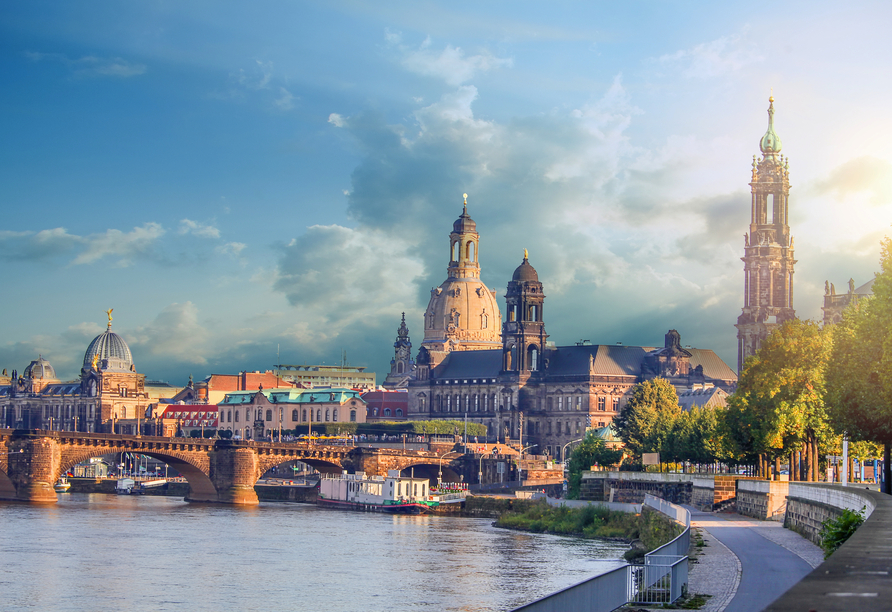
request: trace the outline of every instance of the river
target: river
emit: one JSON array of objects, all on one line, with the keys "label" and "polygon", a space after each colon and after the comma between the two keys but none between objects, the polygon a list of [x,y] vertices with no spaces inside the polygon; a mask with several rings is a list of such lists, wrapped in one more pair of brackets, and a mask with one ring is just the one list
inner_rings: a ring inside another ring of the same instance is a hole
[{"label": "river", "polygon": [[617,566],[625,545],[503,530],[492,527],[489,519],[368,514],[322,509],[306,504],[266,503],[248,508],[184,503],[180,498],[61,493],[58,505],[44,506],[0,502],[0,610],[98,611],[215,610],[280,611],[307,610],[330,612],[427,610],[504,611]]}]

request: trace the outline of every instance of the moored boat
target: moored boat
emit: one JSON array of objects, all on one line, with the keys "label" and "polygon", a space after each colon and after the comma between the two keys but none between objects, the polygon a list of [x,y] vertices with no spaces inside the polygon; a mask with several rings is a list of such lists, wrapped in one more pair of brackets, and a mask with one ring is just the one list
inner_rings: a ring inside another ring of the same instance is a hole
[{"label": "moored boat", "polygon": [[68,492],[71,487],[71,485],[68,481],[66,477],[61,477],[54,485],[53,487],[55,491],[60,493],[64,492]]},{"label": "moored boat", "polygon": [[317,505],[340,509],[397,514],[420,514],[439,504],[429,499],[429,483],[427,479],[401,476],[397,470],[390,470],[387,477],[377,476],[369,476],[362,472],[354,474],[326,475],[320,481]]}]

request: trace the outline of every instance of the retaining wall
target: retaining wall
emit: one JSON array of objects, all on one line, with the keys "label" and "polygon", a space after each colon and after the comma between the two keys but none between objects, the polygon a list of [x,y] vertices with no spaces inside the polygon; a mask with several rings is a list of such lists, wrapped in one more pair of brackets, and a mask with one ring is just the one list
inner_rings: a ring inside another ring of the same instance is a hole
[{"label": "retaining wall", "polygon": [[780,481],[742,480],[737,482],[736,509],[739,514],[763,520],[783,521],[787,506],[787,496],[790,483]]},{"label": "retaining wall", "polygon": [[864,508],[866,516],[870,516],[876,505],[875,498],[866,493],[867,489],[858,489],[854,487],[845,487],[816,483],[795,483],[789,483],[789,489],[784,526],[799,533],[816,544],[820,545],[820,531],[822,523],[826,520],[840,516],[844,509],[859,511]]}]

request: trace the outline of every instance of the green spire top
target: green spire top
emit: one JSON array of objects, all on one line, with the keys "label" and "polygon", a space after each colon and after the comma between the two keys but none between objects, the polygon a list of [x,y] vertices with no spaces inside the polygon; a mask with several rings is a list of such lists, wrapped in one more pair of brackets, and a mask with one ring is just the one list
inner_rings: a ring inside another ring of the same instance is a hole
[{"label": "green spire top", "polygon": [[772,95],[769,99],[769,110],[768,108],[769,122],[768,128],[760,142],[760,148],[763,154],[763,158],[776,158],[777,154],[781,151],[782,144],[774,129],[774,109],[773,105],[774,99]]}]

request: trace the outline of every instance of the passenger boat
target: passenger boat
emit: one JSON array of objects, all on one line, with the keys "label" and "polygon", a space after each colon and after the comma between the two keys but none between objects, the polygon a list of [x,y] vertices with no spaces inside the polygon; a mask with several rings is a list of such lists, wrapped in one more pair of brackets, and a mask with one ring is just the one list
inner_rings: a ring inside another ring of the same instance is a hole
[{"label": "passenger boat", "polygon": [[317,504],[321,506],[341,509],[398,514],[420,514],[437,505],[438,501],[431,501],[429,497],[429,479],[400,476],[398,470],[390,470],[387,477],[377,476],[369,476],[362,472],[354,474],[326,475],[320,480]]},{"label": "passenger boat", "polygon": [[71,485],[68,481],[66,477],[61,477],[53,486],[54,490],[59,493],[68,492],[71,487]]}]

